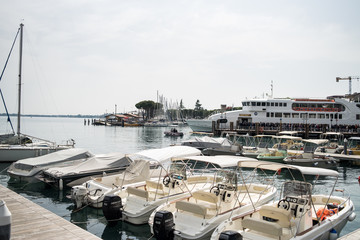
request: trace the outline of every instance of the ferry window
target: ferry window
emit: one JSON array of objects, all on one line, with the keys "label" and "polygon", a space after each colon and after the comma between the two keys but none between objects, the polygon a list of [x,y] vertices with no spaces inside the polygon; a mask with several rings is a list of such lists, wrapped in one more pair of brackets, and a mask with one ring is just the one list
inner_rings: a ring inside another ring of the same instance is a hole
[{"label": "ferry window", "polygon": [[270,102],[267,102],[267,106],[270,106]]},{"label": "ferry window", "polygon": [[356,114],[356,120],[360,120],[360,114]]},{"label": "ferry window", "polygon": [[309,118],[313,118],[312,119],[316,118],[316,114],[312,113],[310,113],[309,116]]},{"label": "ferry window", "polygon": [[301,103],[300,106],[301,107],[307,107],[309,106],[305,103]]},{"label": "ferry window", "polygon": [[326,114],[326,119],[329,119],[329,114]]},{"label": "ferry window", "polygon": [[360,104],[356,104],[357,107],[360,108]]},{"label": "ferry window", "polygon": [[311,109],[312,108],[315,108],[316,106],[316,104],[310,104]]},{"label": "ferry window", "polygon": [[286,107],[287,107],[287,103],[283,103],[283,106]]},{"label": "ferry window", "polygon": [[282,103],[279,103],[279,106],[282,107]]},{"label": "ferry window", "polygon": [[282,113],[280,112],[276,112],[275,115],[275,117],[281,118],[282,117]]},{"label": "ferry window", "polygon": [[257,106],[261,106],[261,102],[257,102]]},{"label": "ferry window", "polygon": [[262,106],[266,106],[266,103],[264,102],[262,102]]},{"label": "ferry window", "polygon": [[274,113],[272,111],[271,113],[271,117],[274,117]]},{"label": "ferry window", "polygon": [[274,106],[274,102],[271,102],[271,106]]},{"label": "ferry window", "polygon": [[266,114],[266,117],[270,117],[270,113],[268,111]]},{"label": "ferry window", "polygon": [[335,114],[335,119],[338,119],[338,114]]},{"label": "ferry window", "polygon": [[300,118],[305,119],[307,119],[308,118],[308,114],[306,113],[301,113],[300,116]]},{"label": "ferry window", "polygon": [[283,114],[284,118],[290,118],[290,113],[285,113]]},{"label": "ferry window", "polygon": [[299,118],[299,113],[292,113],[292,118]]},{"label": "ferry window", "polygon": [[339,119],[342,119],[342,114],[339,114]]},{"label": "ferry window", "polygon": [[256,106],[256,102],[251,102],[251,106]]},{"label": "ferry window", "polygon": [[325,119],[325,114],[318,114],[318,118],[321,119]]},{"label": "ferry window", "polygon": [[278,106],[278,103],[276,101],[275,106]]},{"label": "ferry window", "polygon": [[330,119],[333,119],[334,117],[334,115],[332,114],[330,114]]},{"label": "ferry window", "polygon": [[345,111],[345,107],[341,104],[334,104],[334,108],[336,108],[340,111]]}]

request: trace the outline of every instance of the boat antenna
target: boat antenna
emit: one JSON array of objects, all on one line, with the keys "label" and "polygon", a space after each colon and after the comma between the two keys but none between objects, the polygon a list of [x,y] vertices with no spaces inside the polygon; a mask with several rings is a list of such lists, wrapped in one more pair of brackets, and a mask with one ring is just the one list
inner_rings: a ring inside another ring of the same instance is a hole
[{"label": "boat antenna", "polygon": [[271,98],[273,98],[273,81],[271,79]]},{"label": "boat antenna", "polygon": [[21,86],[22,62],[22,53],[23,35],[23,28],[24,24],[22,22],[20,25],[20,44],[19,57],[20,55],[19,62],[19,73],[18,78],[19,76],[18,96],[18,111],[17,128],[17,134],[19,139],[19,143],[21,143],[20,128],[20,121],[21,113],[20,115],[21,107]]}]

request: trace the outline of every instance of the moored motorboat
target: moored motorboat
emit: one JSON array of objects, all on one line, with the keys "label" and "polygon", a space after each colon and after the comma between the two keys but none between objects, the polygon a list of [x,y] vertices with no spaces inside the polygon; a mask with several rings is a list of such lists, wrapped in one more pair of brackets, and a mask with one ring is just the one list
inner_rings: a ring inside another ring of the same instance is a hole
[{"label": "moored motorboat", "polygon": [[320,148],[328,143],[328,139],[313,139],[305,140],[305,139],[301,141],[304,143],[304,148],[303,153],[298,155],[288,156],[283,159],[284,163],[298,165],[302,166],[315,167],[327,168],[336,169],[339,164],[339,160],[336,159],[332,157],[324,155],[325,156],[317,156],[313,153],[316,149]]},{"label": "moored motorboat", "polygon": [[[150,228],[156,239],[160,240],[173,238],[176,239],[209,239],[213,231],[219,224],[227,219],[232,215],[237,215],[248,214],[252,212],[258,207],[272,200],[276,194],[276,188],[272,185],[261,184],[257,182],[245,183],[243,178],[238,182],[237,172],[235,169],[229,170],[221,169],[216,171],[216,176],[222,180],[214,183],[210,190],[203,190],[193,191],[191,196],[175,201],[170,201],[158,207],[152,214],[149,219]],[[256,162],[256,159],[239,157],[234,159],[241,161],[247,161]],[[229,156],[215,156],[220,159],[224,162],[227,162]],[[163,224],[170,222],[174,224]]]},{"label": "moored motorboat", "polygon": [[143,185],[146,180],[155,179],[166,175],[166,168],[171,164],[171,158],[201,155],[201,151],[195,148],[186,146],[173,146],[164,148],[144,150],[133,154],[129,154],[127,158],[131,159],[132,163],[121,173],[105,176],[93,178],[80,185],[80,182],[75,181],[68,184],[72,187],[71,198],[75,204],[75,208],[79,208],[83,206],[90,206],[96,208],[102,208],[104,197],[115,192],[121,192],[126,186]]},{"label": "moored motorboat", "polygon": [[[292,173],[291,175],[296,171],[300,171],[303,180],[288,180],[283,183],[280,199],[274,203],[261,206],[252,214],[240,216],[234,215],[219,225],[212,235],[211,239],[230,239],[225,237],[238,237],[234,239],[270,239],[300,239],[304,240],[323,239],[330,239],[330,235],[334,235],[335,240],[347,222],[355,219],[354,206],[349,197],[339,196],[334,196],[335,186],[339,175],[336,171],[327,169],[308,167],[303,167],[276,163],[262,162],[250,163],[244,162],[239,164],[240,167],[267,170],[273,170],[286,169]],[[305,175],[323,176],[336,178],[329,194],[314,194],[313,185],[305,180]]]},{"label": "moored motorboat", "polygon": [[[143,224],[147,223],[152,212],[162,204],[188,198],[197,190],[208,190],[221,179],[216,176],[216,171],[212,173],[206,174],[209,169],[214,169],[214,167],[228,167],[235,166],[241,157],[229,156],[223,156],[221,161],[219,156],[195,156],[193,157],[186,157],[183,159],[190,159],[195,162],[194,166],[198,163],[203,163],[206,167],[201,170],[199,174],[193,174],[195,168],[190,166],[180,159],[172,159],[173,162],[166,176],[151,180],[147,180],[145,184],[134,186],[129,186],[118,193],[113,193],[118,196],[121,203],[121,209],[118,209],[121,220],[135,224]],[[112,219],[107,216],[107,206],[111,206],[111,202],[105,202],[106,196],[105,197],[103,207],[104,214],[108,221],[112,221]],[[249,160],[254,161],[254,159]]]},{"label": "moored motorboat", "polygon": [[39,179],[50,185],[57,187],[62,190],[65,185],[73,181],[77,180],[78,183],[82,183],[88,180],[92,177],[102,176],[114,173],[118,173],[128,167],[132,161],[131,159],[126,157],[124,153],[110,153],[108,154],[100,154],[89,158],[85,161],[75,165],[67,166],[51,167],[43,171],[36,177]]},{"label": "moored motorboat", "polygon": [[176,128],[172,128],[170,131],[166,131],[164,132],[165,136],[172,137],[181,137],[185,134],[183,132],[179,132]]},{"label": "moored motorboat", "polygon": [[10,165],[7,171],[11,178],[23,181],[31,182],[40,181],[34,177],[41,172],[51,167],[60,166],[71,166],[85,161],[94,155],[86,150],[77,148],[72,148],[65,150],[59,151],[42,156],[20,160],[15,162]]}]

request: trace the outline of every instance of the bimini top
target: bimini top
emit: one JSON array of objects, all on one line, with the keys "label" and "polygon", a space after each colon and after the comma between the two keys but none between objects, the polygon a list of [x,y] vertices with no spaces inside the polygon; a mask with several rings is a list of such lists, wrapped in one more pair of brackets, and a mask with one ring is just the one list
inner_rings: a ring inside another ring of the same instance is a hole
[{"label": "bimini top", "polygon": [[327,143],[330,141],[327,139],[303,139],[302,142],[307,143],[312,143],[318,145],[322,145]]},{"label": "bimini top", "polygon": [[283,168],[297,170],[301,172],[302,174],[306,175],[310,175],[329,176],[338,177],[339,173],[336,171],[328,169],[312,167],[304,167],[292,165],[278,163],[265,161],[249,162],[251,161],[239,161],[238,163],[238,167],[257,168],[267,170],[277,171]]},{"label": "bimini top", "polygon": [[215,156],[196,156],[186,157],[182,159],[179,159],[173,158],[172,161],[178,161],[180,160],[185,161],[189,161],[191,160],[204,163],[208,163],[221,168],[233,167],[237,167],[239,162],[248,161],[255,162],[259,161],[253,158],[251,158],[238,156],[224,155],[217,155]]},{"label": "bimini top", "polygon": [[200,155],[201,151],[193,147],[185,146],[170,146],[172,147],[167,147],[159,149],[154,149],[144,150],[137,153],[132,154],[128,156],[131,160],[135,161],[136,160],[146,160],[150,161],[150,164],[160,164],[171,163],[171,158],[176,157],[184,157]]},{"label": "bimini top", "polygon": [[278,136],[272,136],[273,138],[280,139],[285,139],[298,140],[302,140],[302,138],[300,137],[285,135],[282,135]]}]

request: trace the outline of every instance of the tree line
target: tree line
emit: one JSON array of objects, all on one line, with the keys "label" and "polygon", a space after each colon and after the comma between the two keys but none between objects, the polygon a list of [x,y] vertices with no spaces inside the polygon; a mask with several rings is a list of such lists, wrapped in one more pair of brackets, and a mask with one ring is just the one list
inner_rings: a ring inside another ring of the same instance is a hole
[{"label": "tree line", "polygon": [[[220,109],[210,110],[204,109],[201,104],[199,100],[196,101],[194,108],[189,109],[184,107],[182,99],[177,109],[165,109],[163,103],[157,103],[151,100],[143,100],[134,105],[140,112],[144,120],[147,120],[156,117],[163,116],[171,120],[178,120],[191,118],[195,118],[202,119],[207,117],[216,112],[220,112]],[[241,108],[232,108],[226,110],[235,110]]]}]

